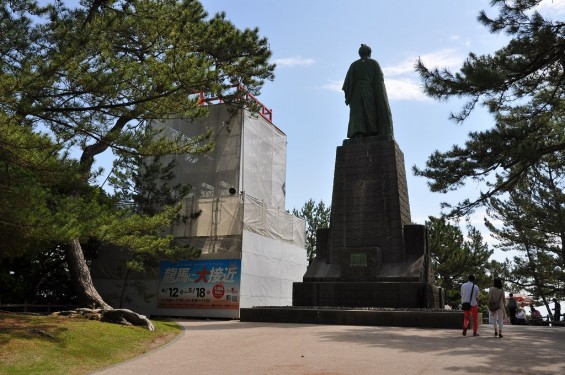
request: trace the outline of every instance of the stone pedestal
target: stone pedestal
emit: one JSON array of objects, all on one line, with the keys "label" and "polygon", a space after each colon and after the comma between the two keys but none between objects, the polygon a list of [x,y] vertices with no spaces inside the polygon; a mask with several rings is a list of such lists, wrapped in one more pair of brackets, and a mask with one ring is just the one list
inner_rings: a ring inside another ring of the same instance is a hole
[{"label": "stone pedestal", "polygon": [[403,153],[393,139],[381,137],[346,139],[341,147],[337,147],[330,224],[330,228],[317,232],[317,256],[309,267],[301,283],[294,283],[293,306],[424,307],[439,307],[439,291],[434,285],[427,251],[425,226],[411,224],[410,212]]},{"label": "stone pedestal", "polygon": [[343,146],[337,148],[335,166],[330,225],[331,231],[329,258],[330,263],[338,262],[344,251],[359,248],[379,248],[382,252],[382,262],[387,263],[404,262],[403,241],[403,227],[411,221],[403,153],[394,140],[383,140],[377,136],[345,140]]}]

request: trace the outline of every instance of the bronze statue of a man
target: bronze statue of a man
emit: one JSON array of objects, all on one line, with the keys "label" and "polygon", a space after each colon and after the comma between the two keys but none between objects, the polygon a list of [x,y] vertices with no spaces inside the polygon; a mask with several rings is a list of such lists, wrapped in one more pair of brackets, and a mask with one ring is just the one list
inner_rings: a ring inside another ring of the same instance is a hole
[{"label": "bronze statue of a man", "polygon": [[345,103],[350,106],[350,113],[347,137],[351,138],[373,136],[388,136],[393,137],[393,127],[392,118],[387,95],[382,71],[377,61],[371,58],[371,48],[363,43],[359,49],[360,59],[351,64],[347,73],[342,89],[345,93]]}]

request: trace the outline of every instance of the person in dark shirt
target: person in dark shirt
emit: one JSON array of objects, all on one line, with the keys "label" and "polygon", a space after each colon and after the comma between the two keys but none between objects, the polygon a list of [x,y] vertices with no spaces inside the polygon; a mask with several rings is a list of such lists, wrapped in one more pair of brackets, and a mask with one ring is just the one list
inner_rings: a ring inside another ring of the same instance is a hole
[{"label": "person in dark shirt", "polygon": [[508,309],[510,318],[510,321],[512,325],[516,324],[516,315],[518,307],[517,301],[516,300],[513,295],[514,294],[510,292],[507,304]]},{"label": "person in dark shirt", "polygon": [[552,301],[555,303],[554,308],[553,320],[557,322],[561,321],[560,320],[561,314],[561,307],[559,301],[555,298],[554,297]]}]

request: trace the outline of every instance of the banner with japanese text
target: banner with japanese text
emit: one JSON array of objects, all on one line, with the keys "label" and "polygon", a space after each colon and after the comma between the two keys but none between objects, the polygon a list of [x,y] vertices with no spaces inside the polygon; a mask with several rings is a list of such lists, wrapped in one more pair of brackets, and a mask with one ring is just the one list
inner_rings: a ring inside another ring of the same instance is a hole
[{"label": "banner with japanese text", "polygon": [[195,308],[216,309],[239,309],[240,282],[241,278],[241,259],[217,259],[215,260],[183,260],[175,262],[165,261],[160,261],[158,308],[184,308],[191,309]]}]

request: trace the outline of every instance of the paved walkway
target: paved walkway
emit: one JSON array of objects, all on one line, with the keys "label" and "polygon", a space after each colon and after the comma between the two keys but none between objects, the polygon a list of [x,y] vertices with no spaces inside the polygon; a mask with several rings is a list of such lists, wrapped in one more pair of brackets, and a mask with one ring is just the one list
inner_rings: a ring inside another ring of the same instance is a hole
[{"label": "paved walkway", "polygon": [[474,374],[565,374],[565,327],[509,326],[504,329],[504,339],[494,338],[492,326],[483,325],[480,330],[481,337],[463,336],[459,330],[324,325],[262,323],[231,321],[201,320],[179,320],[184,330],[181,336],[163,347],[142,356],[95,373],[99,375],[150,374],[245,375],[252,374],[338,375],[347,374]]}]

